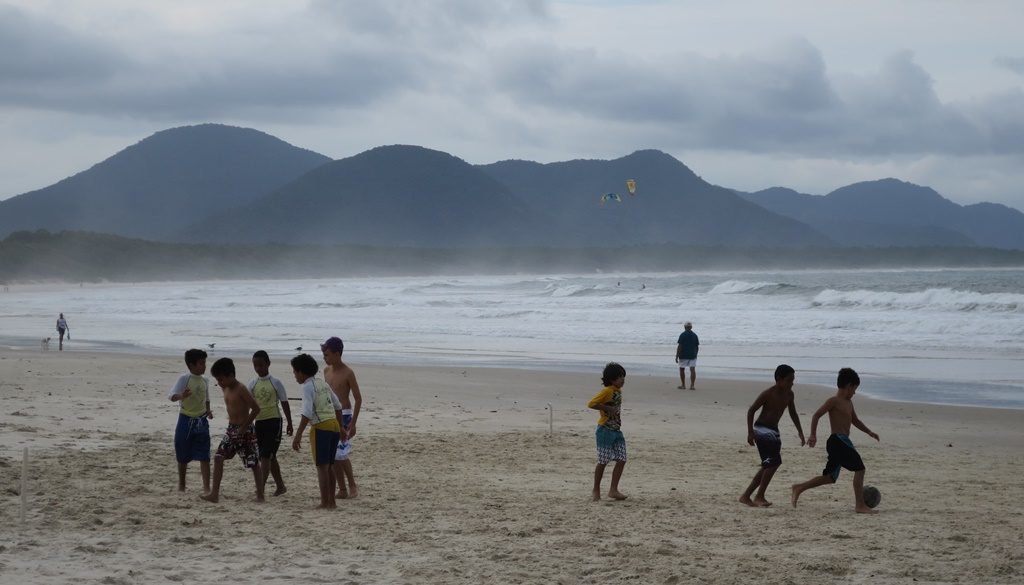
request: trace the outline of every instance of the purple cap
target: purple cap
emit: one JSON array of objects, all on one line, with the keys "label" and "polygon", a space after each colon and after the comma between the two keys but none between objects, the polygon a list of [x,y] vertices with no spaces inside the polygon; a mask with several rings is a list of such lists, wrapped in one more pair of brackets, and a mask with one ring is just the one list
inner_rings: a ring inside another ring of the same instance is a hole
[{"label": "purple cap", "polygon": [[321,350],[328,350],[332,352],[342,354],[344,347],[343,341],[338,337],[329,337],[325,342],[321,344]]}]

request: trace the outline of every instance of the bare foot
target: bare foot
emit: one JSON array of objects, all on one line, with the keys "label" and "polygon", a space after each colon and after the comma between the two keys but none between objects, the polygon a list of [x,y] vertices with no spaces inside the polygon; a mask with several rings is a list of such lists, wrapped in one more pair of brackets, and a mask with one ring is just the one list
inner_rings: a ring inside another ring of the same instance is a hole
[{"label": "bare foot", "polygon": [[338,491],[336,495],[336,499],[347,499],[349,498],[349,494],[347,490],[343,489]]},{"label": "bare foot", "polygon": [[865,514],[876,514],[879,512],[866,506],[862,507],[856,507],[855,509],[856,513]]},{"label": "bare foot", "polygon": [[279,496],[287,492],[287,488],[282,485],[277,487],[277,488],[273,494],[273,496]]},{"label": "bare foot", "polygon": [[686,387],[681,385],[676,388],[680,389],[686,389]]},{"label": "bare foot", "polygon": [[264,496],[260,495],[259,494],[256,498],[256,501],[259,503],[263,503],[266,501]]},{"label": "bare foot", "polygon": [[200,498],[204,500],[212,503],[216,503],[219,501],[219,497],[217,495],[213,494],[205,494],[200,496]]},{"label": "bare foot", "polygon": [[746,505],[750,507],[757,507],[753,501],[748,497],[750,496],[741,496],[738,501],[741,503]]},{"label": "bare foot", "polygon": [[608,496],[613,499],[618,500],[623,500],[627,499],[627,496],[616,490],[614,491],[609,491]]},{"label": "bare foot", "polygon": [[797,508],[797,501],[801,492],[799,490],[799,484],[793,484],[791,487],[791,501],[792,507]]},{"label": "bare foot", "polygon": [[185,485],[181,484],[179,484],[178,489],[179,492],[183,492],[187,490],[186,489]]},{"label": "bare foot", "polygon": [[319,509],[335,509],[338,507],[337,506],[333,504],[329,505],[325,504],[321,504],[316,508]]},{"label": "bare foot", "polygon": [[358,497],[358,490],[357,486],[354,485],[349,488],[348,493],[348,499],[354,499]]},{"label": "bare foot", "polygon": [[755,498],[752,503],[757,507],[770,507],[772,504],[765,499],[756,497]]},{"label": "bare foot", "polygon": [[688,389],[692,390],[696,390],[695,386],[692,386]]},{"label": "bare foot", "polygon": [[601,495],[599,491],[597,490],[596,490],[592,492],[592,501],[598,501],[601,499]]}]

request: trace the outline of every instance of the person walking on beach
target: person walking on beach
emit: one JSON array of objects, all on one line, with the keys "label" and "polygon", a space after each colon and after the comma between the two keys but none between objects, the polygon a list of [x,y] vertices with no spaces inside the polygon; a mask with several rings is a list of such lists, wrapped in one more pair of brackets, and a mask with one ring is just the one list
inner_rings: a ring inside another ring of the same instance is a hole
[{"label": "person walking on beach", "polygon": [[70,339],[70,332],[69,327],[63,313],[60,313],[56,323],[56,329],[59,335],[59,350],[62,351],[63,347],[63,342],[66,334],[69,341]]},{"label": "person walking on beach", "polygon": [[816,431],[819,418],[828,413],[832,432],[826,443],[828,459],[822,474],[802,483],[792,485],[791,503],[795,509],[799,496],[806,490],[823,485],[836,483],[841,467],[854,472],[853,486],[855,498],[855,512],[870,514],[878,513],[865,504],[863,494],[863,486],[865,467],[849,436],[851,425],[861,430],[877,441],[881,440],[878,435],[870,430],[857,416],[851,400],[860,384],[859,375],[852,368],[844,368],[839,371],[837,379],[837,394],[829,398],[813,415],[808,445],[812,448],[816,445]]},{"label": "person walking on beach", "polygon": [[319,508],[328,509],[336,508],[334,485],[335,478],[332,469],[341,434],[342,405],[335,394],[325,382],[314,377],[320,368],[315,359],[307,354],[300,354],[291,360],[294,375],[297,383],[301,384],[303,393],[302,410],[299,426],[293,438],[292,447],[296,452],[300,450],[303,433],[307,425],[311,425],[309,440],[313,459],[316,466],[320,493],[320,503]]},{"label": "person walking on beach", "polygon": [[338,337],[331,337],[320,345],[325,363],[324,378],[338,398],[342,406],[341,435],[335,458],[334,471],[338,488],[337,499],[356,498],[358,495],[358,487],[355,481],[350,456],[352,448],[352,439],[356,434],[356,425],[361,407],[362,399],[358,383],[353,370],[341,360],[344,347],[343,341]]},{"label": "person walking on beach", "polygon": [[627,459],[626,444],[621,428],[621,415],[622,387],[624,386],[626,371],[621,365],[613,362],[606,365],[602,375],[602,382],[605,387],[589,401],[588,407],[600,411],[596,433],[597,461],[594,473],[592,500],[598,502],[601,498],[601,483],[606,465],[611,461],[615,460],[608,497],[617,500],[623,500],[628,498],[617,489]]},{"label": "person walking on beach", "polygon": [[[772,504],[765,499],[765,492],[773,476],[781,464],[781,437],[778,424],[784,412],[788,409],[791,418],[798,431],[802,447],[805,443],[804,435],[795,406],[795,398],[792,390],[795,379],[795,370],[786,364],[780,364],[775,371],[775,385],[763,391],[755,400],[748,410],[747,416],[748,444],[752,446],[756,444],[761,461],[761,467],[739,499],[741,503],[753,507],[767,507]],[[762,413],[754,423],[754,415],[760,409]],[[752,501],[751,496],[756,488],[758,492]]]},{"label": "person walking on beach", "polygon": [[269,374],[270,358],[266,351],[258,350],[252,357],[253,368],[258,377],[248,383],[248,389],[261,409],[255,420],[255,428],[264,488],[269,476],[273,476],[276,487],[274,496],[282,495],[287,491],[276,456],[282,439],[282,419],[280,410],[284,411],[287,421],[286,435],[293,436],[293,422],[287,393],[281,381]]},{"label": "person walking on beach", "polygon": [[693,326],[691,322],[687,321],[684,325],[684,330],[680,335],[677,342],[676,360],[679,370],[681,385],[677,388],[682,389],[686,389],[686,368],[690,369],[690,389],[695,391],[696,368],[699,345],[699,341],[698,337],[692,330]]},{"label": "person walking on beach", "polygon": [[179,415],[174,437],[174,448],[178,465],[178,491],[185,491],[187,464],[192,461],[199,461],[201,471],[204,494],[210,491],[210,441],[208,420],[213,418],[208,395],[208,381],[202,376],[206,371],[206,352],[198,349],[186,350],[184,357],[188,372],[179,378],[168,394],[169,401],[180,402]]},{"label": "person walking on beach", "polygon": [[231,359],[226,357],[216,360],[211,369],[211,374],[222,389],[229,423],[215,456],[212,491],[208,494],[202,495],[202,499],[215,503],[219,501],[219,492],[223,473],[224,461],[238,454],[245,468],[252,470],[256,491],[256,502],[264,502],[264,476],[260,469],[259,453],[256,435],[253,424],[261,409],[247,388],[237,380],[235,367]]}]

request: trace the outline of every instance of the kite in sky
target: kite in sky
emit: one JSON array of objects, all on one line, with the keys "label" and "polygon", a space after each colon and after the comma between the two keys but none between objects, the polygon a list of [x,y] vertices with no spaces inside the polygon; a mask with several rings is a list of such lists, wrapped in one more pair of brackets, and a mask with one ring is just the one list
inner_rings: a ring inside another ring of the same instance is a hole
[{"label": "kite in sky", "polygon": [[614,193],[606,193],[600,197],[600,204],[602,205],[609,200],[613,200],[620,203],[623,202],[621,198],[618,194]]}]

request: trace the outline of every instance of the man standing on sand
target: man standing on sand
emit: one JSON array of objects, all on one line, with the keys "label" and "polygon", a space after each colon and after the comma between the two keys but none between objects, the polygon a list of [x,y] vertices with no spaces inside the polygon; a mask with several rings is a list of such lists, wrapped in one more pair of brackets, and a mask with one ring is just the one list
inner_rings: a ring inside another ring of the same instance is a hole
[{"label": "man standing on sand", "polygon": [[342,420],[341,439],[338,445],[333,468],[338,488],[337,499],[357,498],[358,488],[355,481],[350,456],[352,448],[352,440],[356,434],[356,426],[362,402],[359,386],[352,368],[342,361],[344,346],[343,341],[337,337],[331,337],[320,346],[326,366],[323,372],[324,379],[338,398],[342,408]]},{"label": "man standing on sand", "polygon": [[692,323],[688,321],[684,324],[684,330],[678,338],[676,354],[676,363],[678,364],[681,383],[678,389],[686,389],[686,380],[685,371],[687,367],[690,369],[690,389],[695,391],[696,368],[697,356],[699,348],[699,340],[696,334],[692,330]]}]

